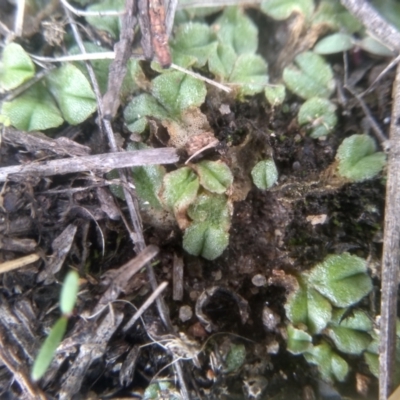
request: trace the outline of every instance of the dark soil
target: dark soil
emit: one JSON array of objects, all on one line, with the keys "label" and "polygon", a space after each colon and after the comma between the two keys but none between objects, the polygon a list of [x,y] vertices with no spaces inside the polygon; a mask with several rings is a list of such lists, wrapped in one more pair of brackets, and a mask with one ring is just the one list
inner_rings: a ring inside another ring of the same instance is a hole
[{"label": "dark soil", "polygon": [[[312,140],[297,126],[295,118],[300,102],[292,97],[283,109],[271,109],[261,96],[230,104],[232,113],[222,116],[210,96],[202,108],[221,145],[203,154],[206,158],[229,160],[230,150],[241,148],[243,164],[234,167],[247,173],[247,162],[273,153],[279,172],[279,184],[270,191],[261,191],[253,187],[244,200],[235,202],[229,247],[219,259],[210,261],[187,255],[182,248],[182,236],[179,230],[144,226],[145,243],[160,246],[160,252],[154,268],[158,282],[171,281],[174,256],[184,259],[183,301],[172,300],[171,285],[163,293],[172,323],[177,332],[186,334],[176,346],[192,345],[196,350],[183,364],[186,382],[194,398],[215,399],[299,399],[328,398],[333,388],[321,389],[317,370],[306,362],[302,356],[294,356],[286,351],[282,330],[286,323],[284,305],[290,286],[290,277],[310,268],[330,254],[338,254],[347,251],[378,264],[381,254],[382,225],[385,193],[382,177],[360,184],[330,184],[323,174],[334,161],[336,150],[342,139],[351,132],[361,132],[365,115],[349,94],[349,103],[339,107],[340,120],[336,130],[326,140]],[[53,242],[70,223],[77,227],[76,235],[63,267],[50,284],[37,283],[38,273],[44,268],[41,262],[0,276],[0,336],[21,363],[31,364],[40,344],[59,315],[57,304],[60,286],[68,266],[76,268],[83,280],[75,315],[70,318],[66,338],[70,337],[85,326],[81,314],[95,305],[105,288],[102,275],[110,269],[119,267],[136,255],[123,221],[110,219],[101,208],[96,187],[91,179],[83,175],[48,178],[19,177],[3,186],[0,227],[1,261],[11,260],[37,249],[45,260],[47,256],[59,257]],[[166,335],[156,308],[152,308],[126,333],[118,328],[106,344],[103,354],[83,369],[82,386],[75,398],[138,398],[156,376],[170,380],[172,388],[176,382],[170,356],[163,347],[151,342],[148,331],[153,339],[162,340]],[[56,398],[73,361],[78,355],[79,341],[69,358],[53,365],[53,375],[39,384],[49,398]],[[368,376],[371,399],[376,395],[376,382],[360,359],[346,357],[353,368],[347,383],[338,387],[339,393],[357,399],[356,373]],[[382,121],[389,113],[391,76],[385,76],[385,82],[369,96],[368,105],[376,118]],[[29,152],[11,145],[1,145],[1,166],[32,161],[49,155]],[[194,312],[200,295],[211,287],[215,289],[212,296],[205,302],[201,312],[212,322],[214,336],[205,330],[195,311],[189,320],[182,322],[180,312],[181,306],[189,306]],[[0,360],[0,399],[19,399],[23,392],[9,370]],[[122,298],[139,307],[151,293],[146,274],[142,272],[133,277],[132,290]],[[226,371],[226,356],[232,345],[244,345],[247,356],[242,367],[232,372]],[[121,378],[121,369],[135,346],[143,346],[133,363],[131,380]],[[89,135],[96,123],[91,121],[84,124],[74,136],[74,140],[94,147]],[[128,321],[134,312],[132,305],[117,303],[112,307]],[[368,59],[372,67],[358,84],[360,89],[366,88],[369,75],[378,61]],[[372,297],[362,305],[374,311],[378,301]],[[313,225],[309,218],[326,215],[326,222]],[[332,59],[339,76],[343,68],[340,60]],[[9,324],[20,327],[11,333],[4,330]],[[361,66],[352,63],[350,73],[356,73]],[[130,136],[118,122],[125,141]],[[248,315],[244,316],[241,307],[247,308]],[[266,279],[259,287],[257,279]],[[165,391],[165,399],[174,397]],[[99,332],[93,331],[94,342]]]}]

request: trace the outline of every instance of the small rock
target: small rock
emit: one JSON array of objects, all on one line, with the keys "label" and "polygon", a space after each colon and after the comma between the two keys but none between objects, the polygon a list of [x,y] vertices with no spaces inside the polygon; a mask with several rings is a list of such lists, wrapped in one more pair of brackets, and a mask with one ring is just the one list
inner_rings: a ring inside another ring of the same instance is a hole
[{"label": "small rock", "polygon": [[274,340],[267,344],[266,349],[268,354],[277,354],[279,351],[279,343],[278,341],[274,339]]},{"label": "small rock", "polygon": [[222,276],[222,272],[221,270],[217,270],[219,271],[212,272],[212,274],[214,281],[218,281],[221,280]]},{"label": "small rock", "polygon": [[191,307],[187,305],[183,306],[181,306],[179,310],[179,317],[182,322],[185,322],[191,319],[193,315],[193,312]]},{"label": "small rock", "polygon": [[260,274],[257,274],[253,276],[252,281],[253,285],[258,287],[265,286],[267,283],[266,277]]},{"label": "small rock", "polygon": [[262,319],[264,327],[269,331],[275,331],[278,325],[281,321],[281,319],[279,315],[272,310],[267,306],[264,306],[262,315]]}]

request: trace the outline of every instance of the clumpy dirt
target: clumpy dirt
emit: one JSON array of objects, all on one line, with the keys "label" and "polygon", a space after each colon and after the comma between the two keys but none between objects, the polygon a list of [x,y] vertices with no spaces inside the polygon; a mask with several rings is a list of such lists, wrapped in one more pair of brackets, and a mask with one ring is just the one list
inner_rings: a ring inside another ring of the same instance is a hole
[{"label": "clumpy dirt", "polygon": [[[176,228],[144,226],[145,242],[160,247],[154,268],[158,282],[166,281],[170,284],[163,294],[173,326],[183,336],[171,338],[167,336],[155,307],[146,312],[142,321],[126,332],[116,329],[105,346],[103,354],[82,371],[82,386],[76,398],[139,398],[152,381],[163,376],[173,387],[164,391],[164,398],[173,398],[176,380],[169,355],[162,346],[175,346],[173,350],[182,354],[186,382],[195,399],[301,399],[328,398],[334,389],[321,387],[316,368],[309,365],[302,356],[294,356],[286,351],[281,329],[286,323],[284,307],[286,295],[294,283],[290,277],[310,268],[330,254],[347,251],[367,259],[372,266],[379,263],[382,247],[382,225],[385,193],[382,176],[364,183],[352,184],[339,181],[329,173],[339,143],[351,132],[361,133],[365,117],[359,106],[351,99],[339,108],[340,119],[336,129],[327,139],[312,140],[297,126],[296,117],[300,102],[293,95],[282,108],[272,109],[260,95],[243,102],[230,100],[211,89],[202,109],[220,144],[199,156],[209,159],[222,159],[231,166],[239,182],[234,203],[229,247],[220,258],[210,261],[188,255],[182,250],[182,233]],[[92,308],[105,290],[105,272],[124,264],[136,255],[123,221],[112,218],[102,209],[96,182],[83,175],[48,178],[19,177],[3,186],[0,216],[1,262],[40,249],[42,260],[47,256],[61,257],[54,241],[69,224],[77,226],[77,233],[65,259],[67,265],[75,267],[82,278],[81,291],[75,314],[69,320],[67,336],[85,334],[83,312]],[[37,282],[40,263],[18,271],[2,274],[0,282],[0,299],[2,319],[24,327],[7,336],[0,321],[1,346],[16,349],[15,360],[31,364],[40,344],[59,315],[57,303],[64,270],[56,273],[57,280],[45,285]],[[260,191],[250,184],[249,170],[256,160],[272,155],[279,171],[279,183],[270,191]],[[369,379],[370,395],[376,396],[376,381],[359,358],[347,358],[353,369],[346,384],[338,386],[339,393],[359,399],[356,389],[356,373],[363,374]],[[43,386],[49,399],[56,396],[74,359],[78,357],[79,340],[67,359],[53,365],[54,375]],[[27,152],[24,148],[5,144],[0,149],[2,166],[32,161],[49,155]],[[151,292],[146,274],[142,271],[136,274],[124,299],[139,307]],[[372,111],[381,119],[385,118],[390,94],[385,88],[390,87],[392,76],[387,76],[384,84],[367,99]],[[17,399],[22,392],[6,365],[0,363],[0,398]],[[78,132],[68,132],[73,139],[92,148],[94,154],[103,151],[104,143],[93,140],[94,120],[84,124]],[[183,301],[173,301],[171,292],[172,270],[177,258],[184,262]],[[246,355],[243,366],[234,371],[226,371],[227,354],[232,345],[245,347]],[[113,311],[127,322],[134,312],[131,304],[115,303]],[[372,298],[362,306],[375,310],[378,300]],[[122,142],[128,140],[129,134],[119,121]],[[189,306],[192,314],[182,319],[182,306]],[[368,84],[369,74],[365,73],[364,79],[358,82],[362,88]],[[335,59],[335,66],[339,76],[344,67]],[[130,360],[131,372],[121,373],[127,366],[126,360]],[[221,113],[220,104],[228,105],[229,112]],[[213,336],[203,327],[208,323],[212,328]],[[118,201],[119,207],[127,214],[124,202]],[[359,66],[351,64],[350,72],[357,72]],[[98,333],[93,331],[93,340],[97,340]]]}]

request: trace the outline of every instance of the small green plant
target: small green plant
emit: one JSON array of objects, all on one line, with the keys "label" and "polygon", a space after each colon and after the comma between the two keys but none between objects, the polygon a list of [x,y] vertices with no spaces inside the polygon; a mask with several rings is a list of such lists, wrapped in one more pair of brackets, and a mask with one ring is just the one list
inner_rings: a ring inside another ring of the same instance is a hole
[{"label": "small green plant", "polygon": [[365,134],[356,134],[345,139],[339,147],[337,152],[336,159],[338,163],[338,171],[341,176],[353,182],[359,182],[373,178],[381,172],[386,163],[386,155],[382,152],[377,152],[376,143],[371,137]]},{"label": "small green plant", "polygon": [[287,350],[296,355],[303,354],[307,361],[312,364],[316,364],[324,380],[329,381],[335,380],[344,381],[350,367],[340,354],[359,355],[366,351],[372,342],[373,326],[371,319],[367,313],[360,309],[350,309],[369,293],[372,289],[372,282],[367,273],[367,265],[365,260],[347,253],[339,255],[330,255],[322,262],[310,270],[301,274],[298,278],[298,286],[296,290],[289,294],[285,307],[286,315],[290,322],[287,331]]},{"label": "small green plant", "polygon": [[365,51],[378,56],[386,56],[388,57],[393,56],[393,52],[381,43],[369,35],[366,35],[360,39],[356,39],[349,33],[339,32],[332,34],[325,37],[318,42],[313,49],[314,52],[321,55],[326,55],[338,53],[350,50],[356,47],[359,47]]},{"label": "small green plant", "polygon": [[178,400],[182,397],[179,392],[171,382],[166,380],[166,381],[159,380],[159,381],[150,384],[146,389],[143,395],[143,400],[156,400],[162,398],[166,398],[170,400]]},{"label": "small green plant", "polygon": [[259,162],[255,165],[251,172],[252,178],[255,185],[260,189],[265,190],[271,188],[276,182],[278,178],[278,172],[275,164],[273,159],[267,159]]},{"label": "small green plant", "polygon": [[335,83],[332,70],[330,66],[321,56],[310,51],[299,54],[294,60],[294,64],[285,68],[283,72],[283,79],[288,89],[300,97],[307,99],[314,97],[328,98],[333,92],[335,87]]},{"label": "small green plant", "polygon": [[328,99],[316,97],[312,97],[302,104],[299,110],[298,117],[298,121],[300,125],[304,125],[312,138],[317,138],[327,136],[337,124],[336,110],[336,106],[331,102]]},{"label": "small green plant", "polygon": [[[10,124],[23,131],[44,130],[60,126],[64,120],[74,125],[81,123],[94,113],[97,107],[94,93],[88,81],[81,71],[73,65],[67,63],[50,72],[46,77],[44,82],[39,82],[35,84],[26,91],[13,100],[3,103],[0,112],[0,121],[8,125]],[[33,77],[35,73],[35,68],[28,54],[18,44],[10,43],[3,49],[2,64],[0,72],[0,90],[8,90],[17,88],[23,83]]]},{"label": "small green plant", "polygon": [[284,101],[286,94],[286,90],[284,85],[282,84],[278,84],[276,85],[269,85],[265,87],[264,93],[267,100],[271,106],[276,107],[282,105]]},{"label": "small green plant", "polygon": [[35,67],[29,56],[19,44],[11,43],[4,48],[0,65],[0,92],[6,91],[14,89],[33,77],[35,73]]},{"label": "small green plant", "polygon": [[75,271],[70,271],[65,278],[60,296],[60,308],[62,315],[55,324],[41,347],[32,367],[31,376],[34,381],[38,380],[43,376],[50,365],[57,348],[61,342],[66,330],[68,320],[74,308],[76,301],[79,285],[79,274]]},{"label": "small green plant", "polygon": [[[205,160],[195,164],[190,164],[169,173],[165,173],[165,169],[160,166],[146,166],[133,168],[132,173],[135,180],[136,190],[139,197],[141,207],[144,212],[149,211],[164,220],[166,215],[159,212],[164,210],[173,214],[180,228],[184,231],[183,246],[188,253],[201,256],[207,259],[212,260],[220,256],[229,244],[229,232],[231,217],[231,207],[229,199],[226,194],[230,189],[233,182],[233,176],[228,166],[221,161],[209,161]],[[116,196],[125,199],[121,188],[115,185],[110,187]],[[112,178],[116,176],[113,171],[108,177]]]}]

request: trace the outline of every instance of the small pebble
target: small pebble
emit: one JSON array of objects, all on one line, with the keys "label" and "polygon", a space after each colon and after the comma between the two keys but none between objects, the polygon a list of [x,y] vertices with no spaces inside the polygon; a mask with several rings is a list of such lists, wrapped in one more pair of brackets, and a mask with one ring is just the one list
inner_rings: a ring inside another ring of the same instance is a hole
[{"label": "small pebble", "polygon": [[258,287],[265,286],[267,283],[266,277],[260,274],[255,274],[257,275],[253,276],[252,281],[253,285]]},{"label": "small pebble", "polygon": [[277,326],[281,321],[281,320],[280,316],[268,307],[264,305],[262,316],[262,321],[264,326],[268,331],[272,331],[276,330]]},{"label": "small pebble", "polygon": [[268,343],[266,347],[268,355],[269,354],[277,354],[279,351],[279,342],[276,340],[274,340],[269,343]]},{"label": "small pebble", "polygon": [[179,317],[182,322],[185,322],[191,319],[193,315],[193,312],[190,306],[186,305],[185,306],[181,306],[179,310]]}]

